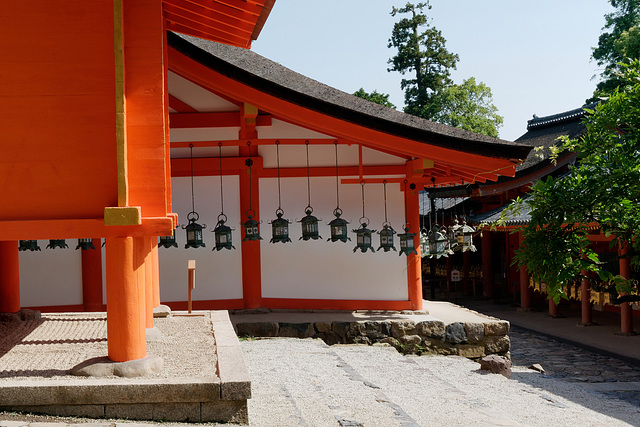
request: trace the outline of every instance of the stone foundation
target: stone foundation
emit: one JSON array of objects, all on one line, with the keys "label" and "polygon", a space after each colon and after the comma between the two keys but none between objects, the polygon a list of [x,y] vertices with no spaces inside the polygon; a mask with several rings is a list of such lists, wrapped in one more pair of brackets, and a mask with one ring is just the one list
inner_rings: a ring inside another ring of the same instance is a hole
[{"label": "stone foundation", "polygon": [[283,322],[254,322],[236,323],[235,328],[239,337],[274,337],[319,338],[329,345],[344,344],[391,345],[403,354],[434,355],[456,355],[476,360],[491,354],[509,357],[510,341],[508,336],[509,322],[498,320],[486,323],[474,323],[456,322],[448,324],[437,320],[416,322],[408,320],[391,320],[387,321],[335,321],[330,323],[322,321],[297,323]]}]

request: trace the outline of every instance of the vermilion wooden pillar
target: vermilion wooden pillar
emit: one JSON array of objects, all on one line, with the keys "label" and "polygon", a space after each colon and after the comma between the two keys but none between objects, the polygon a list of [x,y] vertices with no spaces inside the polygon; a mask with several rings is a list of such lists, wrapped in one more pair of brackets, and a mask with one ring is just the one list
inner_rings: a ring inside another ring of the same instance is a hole
[{"label": "vermilion wooden pillar", "polygon": [[[582,281],[580,290],[581,294],[581,325],[587,326],[592,324],[592,305],[590,299],[591,294],[590,289],[590,284],[589,280],[585,277]],[[582,269],[581,273],[583,276],[587,276],[587,271]]]},{"label": "vermilion wooden pillar", "polygon": [[[525,266],[521,266],[519,271],[520,273],[520,291],[521,299],[520,303],[521,309],[531,309],[531,291],[529,287],[529,275],[527,270]],[[522,231],[519,234],[519,241],[520,247],[522,247],[524,240]]]},{"label": "vermilion wooden pillar", "polygon": [[[625,302],[620,305],[621,309],[621,334],[634,334],[633,327],[632,310],[631,305],[627,302]],[[626,244],[619,247],[619,252],[620,258],[619,263],[621,276],[627,279],[631,277],[631,260],[625,256],[629,253],[629,248]],[[627,293],[621,293],[621,297],[627,295]]]},{"label": "vermilion wooden pillar", "polygon": [[153,237],[142,237],[142,253],[144,268],[145,301],[145,310],[146,328],[154,328],[153,307],[154,309],[153,300],[153,272],[152,259]]},{"label": "vermilion wooden pillar", "polygon": [[107,318],[108,356],[112,361],[121,362],[145,358],[147,354],[146,349],[145,292],[144,283],[139,282],[140,269],[144,270],[144,266],[140,257],[140,237],[106,238],[106,270],[107,292]]},{"label": "vermilion wooden pillar", "polygon": [[[408,294],[411,310],[422,310],[423,306],[422,283],[419,235],[419,232],[414,238],[414,246],[418,254],[412,254],[407,257],[407,268]],[[415,189],[407,188],[404,195],[405,203],[405,214],[406,220],[415,230],[419,230],[420,219],[419,214],[419,192]]]},{"label": "vermilion wooden pillar", "polygon": [[[242,253],[242,269],[243,295],[245,308],[257,308],[261,306],[261,265],[260,240],[254,241],[241,241]],[[259,188],[258,169],[255,164],[250,168],[246,168],[240,172],[239,178],[240,184],[240,205],[242,222],[247,220],[247,212],[250,208],[255,212],[253,219],[260,221],[259,196]],[[240,156],[248,156],[251,149],[251,156],[257,156],[257,146],[251,147],[240,147]],[[244,240],[244,229],[241,234]],[[259,232],[263,233],[262,226]]]},{"label": "vermilion wooden pillar", "polygon": [[0,313],[14,313],[20,311],[20,293],[19,270],[19,254],[17,241],[0,241]]},{"label": "vermilion wooden pillar", "polygon": [[159,264],[158,243],[157,238],[153,236],[152,241],[152,251],[151,255],[152,271],[153,300],[153,308],[160,306],[160,294],[159,271]]},{"label": "vermilion wooden pillar", "polygon": [[557,304],[554,302],[552,298],[549,298],[548,302],[549,306],[549,315],[553,317],[557,317],[559,316],[559,312]]},{"label": "vermilion wooden pillar", "polygon": [[95,238],[91,241],[96,249],[81,250],[82,278],[82,282],[83,302],[84,310],[88,312],[95,312],[103,310],[102,256],[101,238]]},{"label": "vermilion wooden pillar", "polygon": [[471,295],[475,295],[475,290],[471,288],[473,286],[472,282],[470,278],[471,256],[471,251],[467,251],[463,253],[463,279],[464,287],[463,285],[464,293]]},{"label": "vermilion wooden pillar", "polygon": [[491,237],[492,233],[486,230],[482,232],[482,241],[481,245],[482,255],[483,288],[483,296],[487,298],[493,298],[493,281],[492,258],[492,248]]}]

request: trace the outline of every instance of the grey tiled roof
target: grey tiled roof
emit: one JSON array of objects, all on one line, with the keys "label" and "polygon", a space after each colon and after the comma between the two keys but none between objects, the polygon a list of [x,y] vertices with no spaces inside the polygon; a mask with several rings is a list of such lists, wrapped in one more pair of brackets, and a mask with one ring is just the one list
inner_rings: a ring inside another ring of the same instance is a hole
[{"label": "grey tiled roof", "polygon": [[204,65],[222,74],[265,93],[318,112],[382,132],[411,140],[464,152],[502,159],[525,159],[531,147],[504,140],[497,139],[433,122],[386,107],[338,90],[297,73],[252,51],[183,35],[168,33],[167,37],[169,46]]}]

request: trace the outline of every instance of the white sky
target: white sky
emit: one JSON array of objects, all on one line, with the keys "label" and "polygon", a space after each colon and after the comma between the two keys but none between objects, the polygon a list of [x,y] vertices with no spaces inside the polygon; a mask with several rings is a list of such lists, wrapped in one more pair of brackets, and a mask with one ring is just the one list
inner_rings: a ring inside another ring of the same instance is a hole
[{"label": "white sky", "polygon": [[[488,85],[492,90],[494,103],[504,118],[504,125],[500,130],[500,138],[513,140],[526,132],[526,123],[534,114],[545,116],[577,108],[591,95],[596,83],[592,78],[597,72],[596,64],[590,60],[591,48],[595,46],[604,24],[604,14],[613,11],[607,0],[486,0],[431,0],[432,8],[428,13],[434,26],[443,33],[448,51],[459,54],[460,60],[452,78],[457,84],[472,76]],[[396,51],[386,47],[393,25],[399,18],[389,16],[392,6],[403,6],[407,0],[277,0],[258,40],[254,41],[252,50],[297,72],[351,94],[362,87],[368,92],[374,91],[390,94],[390,99],[401,111],[405,96],[400,88],[401,74],[387,71],[387,61]]]}]

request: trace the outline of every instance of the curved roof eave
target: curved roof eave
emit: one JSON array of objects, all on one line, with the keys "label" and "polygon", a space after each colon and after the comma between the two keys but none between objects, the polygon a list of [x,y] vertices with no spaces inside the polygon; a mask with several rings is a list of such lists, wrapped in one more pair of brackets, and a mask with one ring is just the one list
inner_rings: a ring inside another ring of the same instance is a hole
[{"label": "curved roof eave", "polygon": [[290,70],[251,51],[187,36],[170,33],[167,36],[168,45],[182,54],[225,76],[262,92],[313,111],[367,128],[408,140],[480,156],[511,161],[520,161],[526,158],[531,147],[482,135],[433,122],[373,103],[328,86]]}]

